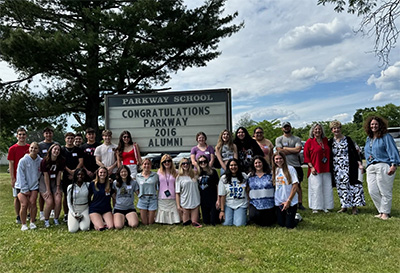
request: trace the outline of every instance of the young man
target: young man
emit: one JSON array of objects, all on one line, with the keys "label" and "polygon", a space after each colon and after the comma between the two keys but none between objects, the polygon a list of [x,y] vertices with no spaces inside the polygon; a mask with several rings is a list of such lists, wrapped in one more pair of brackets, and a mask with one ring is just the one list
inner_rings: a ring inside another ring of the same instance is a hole
[{"label": "young man", "polygon": [[74,144],[76,147],[80,147],[82,145],[83,141],[83,135],[80,133],[76,133],[75,135]]},{"label": "young man", "polygon": [[302,190],[300,185],[303,180],[303,175],[304,177],[303,171],[300,160],[299,154],[302,149],[301,140],[298,136],[293,136],[291,132],[292,128],[290,122],[283,122],[282,127],[283,135],[277,138],[275,142],[277,150],[285,153],[287,160],[287,164],[293,166],[296,170],[299,182],[298,193],[298,208],[301,210],[306,210],[302,204]]},{"label": "young man", "polygon": [[[44,140],[39,143],[39,153],[40,157],[44,158],[47,154],[48,149],[54,144],[53,138],[54,134],[54,130],[50,127],[46,127],[43,131],[43,134]],[[39,200],[40,216],[40,220],[43,221],[45,220],[44,213],[44,205],[45,203],[43,198],[40,194],[39,196]],[[41,182],[43,180],[44,182],[44,178],[43,173],[40,178]],[[54,212],[52,210],[51,216],[54,216]]]},{"label": "young man", "polygon": [[16,133],[17,143],[13,145],[9,148],[7,160],[9,161],[9,169],[11,180],[11,184],[13,192],[14,202],[14,207],[16,215],[16,223],[21,224],[19,212],[21,207],[18,197],[16,189],[15,190],[16,175],[18,163],[23,156],[29,152],[29,144],[26,143],[26,139],[27,135],[25,129],[21,127],[17,129],[17,135]]},{"label": "young man", "polygon": [[63,221],[66,222],[68,221],[68,216],[67,193],[67,189],[69,185],[73,183],[73,177],[74,173],[77,168],[83,168],[83,154],[82,150],[74,145],[75,134],[71,132],[65,133],[65,140],[66,146],[62,147],[61,154],[66,160],[66,166],[63,173],[62,183],[62,187],[64,195],[63,204],[64,217]]},{"label": "young man", "polygon": [[112,136],[112,132],[109,130],[103,130],[102,135],[103,140],[103,144],[97,147],[94,153],[95,159],[96,157],[96,162],[99,167],[106,167],[108,171],[108,173],[113,179],[115,178],[115,174],[117,170],[117,163],[115,154],[115,150],[117,147],[117,145],[111,143]]},{"label": "young man", "polygon": [[96,134],[93,128],[87,128],[86,131],[86,135],[87,143],[83,144],[80,148],[82,149],[83,153],[84,163],[84,167],[90,179],[94,179],[95,177],[95,173],[98,168],[94,154],[96,148],[100,145],[99,143],[95,141],[96,137]]}]

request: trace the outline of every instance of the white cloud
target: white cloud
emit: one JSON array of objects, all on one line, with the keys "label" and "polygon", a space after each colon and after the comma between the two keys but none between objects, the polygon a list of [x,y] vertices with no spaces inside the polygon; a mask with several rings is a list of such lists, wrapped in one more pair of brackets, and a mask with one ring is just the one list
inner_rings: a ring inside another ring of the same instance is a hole
[{"label": "white cloud", "polygon": [[315,67],[302,67],[304,68],[294,70],[291,74],[292,78],[297,79],[307,79],[315,77],[319,74],[318,73]]},{"label": "white cloud", "polygon": [[375,101],[379,101],[385,98],[385,92],[383,92],[381,91],[374,95],[372,100]]},{"label": "white cloud", "polygon": [[337,44],[342,42],[343,40],[352,36],[351,29],[349,26],[335,18],[331,22],[327,23],[317,23],[310,26],[298,26],[284,35],[283,37],[279,39],[279,46],[285,49],[300,49],[313,47],[318,46],[323,46],[321,47]]},{"label": "white cloud", "polygon": [[343,123],[345,123],[351,121],[351,116],[347,113],[342,113],[340,114],[335,115],[329,120],[337,120]]},{"label": "white cloud", "polygon": [[375,77],[375,75],[371,75],[368,80],[367,83],[370,85],[374,84],[378,89],[387,90],[399,90],[400,88],[400,62],[396,62],[393,66],[389,66],[386,70],[381,71],[380,75],[379,77]]},{"label": "white cloud", "polygon": [[326,67],[323,72],[324,78],[328,81],[335,81],[343,79],[357,69],[356,65],[351,61],[349,61],[342,57],[335,57]]}]

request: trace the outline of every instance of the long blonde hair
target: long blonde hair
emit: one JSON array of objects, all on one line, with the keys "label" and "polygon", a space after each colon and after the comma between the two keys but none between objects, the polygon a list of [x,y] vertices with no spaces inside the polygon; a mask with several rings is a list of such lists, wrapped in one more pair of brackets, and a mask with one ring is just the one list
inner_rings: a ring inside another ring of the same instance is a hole
[{"label": "long blonde hair", "polygon": [[100,180],[99,175],[99,171],[102,169],[106,170],[107,175],[105,179],[105,185],[106,183],[105,192],[110,193],[110,181],[107,168],[105,167],[100,167],[96,172],[96,178],[94,180],[95,188],[98,192],[99,191],[98,186],[97,186]]},{"label": "long blonde hair", "polygon": [[274,160],[277,155],[281,156],[283,160],[282,168],[284,176],[285,176],[288,183],[289,184],[293,183],[292,182],[291,174],[290,174],[287,163],[286,155],[281,151],[278,151],[274,153],[272,159],[272,177],[273,185],[275,186],[276,177],[280,167],[276,165],[275,160]]},{"label": "long blonde hair", "polygon": [[[180,160],[179,165],[178,172],[178,176],[188,176],[192,179],[196,177],[195,173],[192,167],[192,165],[190,159],[186,158],[184,158]],[[182,167],[182,163],[185,161],[187,161],[189,165],[189,169],[188,170],[186,174]]]},{"label": "long blonde hair", "polygon": [[[221,151],[222,148],[224,144],[227,144],[230,150],[234,150],[233,141],[232,133],[229,130],[225,129],[220,133],[217,144],[215,148],[216,151]],[[228,143],[225,143],[222,139],[222,137],[225,132],[228,132],[229,136],[229,138]]]},{"label": "long blonde hair", "polygon": [[167,160],[171,160],[171,168],[169,170],[170,174],[174,177],[178,176],[177,175],[177,172],[173,162],[172,161],[172,157],[168,154],[164,154],[161,159],[160,161],[160,165],[159,172],[164,175],[166,174],[166,169],[164,165],[163,166],[163,162]]}]

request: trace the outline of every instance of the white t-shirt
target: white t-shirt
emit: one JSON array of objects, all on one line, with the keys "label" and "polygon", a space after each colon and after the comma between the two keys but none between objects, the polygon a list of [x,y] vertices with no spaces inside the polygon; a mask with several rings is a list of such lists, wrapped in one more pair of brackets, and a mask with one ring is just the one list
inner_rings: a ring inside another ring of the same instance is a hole
[{"label": "white t-shirt", "polygon": [[226,183],[226,177],[224,174],[220,179],[218,186],[218,196],[226,196],[225,205],[233,209],[236,209],[240,207],[247,207],[248,203],[248,199],[246,191],[247,177],[246,173],[242,173],[244,178],[240,183],[236,177],[232,177],[231,184]]},{"label": "white t-shirt", "polygon": [[[288,182],[285,176],[284,176],[282,168],[278,168],[275,183],[275,205],[277,206],[281,205],[282,202],[286,202],[288,199],[294,183],[299,183],[296,170],[291,166],[289,165],[288,167],[290,175],[292,180],[292,184],[288,184]],[[292,206],[297,204],[298,202],[298,194],[296,193],[293,198],[290,205]]]},{"label": "white t-shirt", "polygon": [[175,185],[175,191],[176,193],[180,193],[180,203],[183,208],[188,209],[193,209],[199,206],[200,204],[200,193],[199,189],[198,182],[195,178],[191,180],[190,176],[179,176],[176,178]]},{"label": "white t-shirt", "polygon": [[[101,158],[101,162],[107,167],[111,166],[112,165],[116,162],[115,150],[117,147],[117,145],[110,143],[112,144],[108,145],[103,144],[97,147],[96,148],[94,154],[95,157],[99,157]],[[113,172],[114,174],[117,170],[116,166],[113,170]]]}]

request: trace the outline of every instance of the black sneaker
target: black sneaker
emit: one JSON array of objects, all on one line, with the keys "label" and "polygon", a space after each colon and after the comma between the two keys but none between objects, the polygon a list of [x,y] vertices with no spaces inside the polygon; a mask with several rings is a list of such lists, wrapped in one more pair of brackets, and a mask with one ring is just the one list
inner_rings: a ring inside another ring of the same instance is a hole
[{"label": "black sneaker", "polygon": [[16,224],[21,224],[21,220],[19,214],[16,218]]},{"label": "black sneaker", "polygon": [[68,222],[68,215],[64,215],[63,222],[66,223]]},{"label": "black sneaker", "polygon": [[306,208],[301,204],[303,203],[299,203],[298,205],[298,209],[302,210],[306,210]]}]

